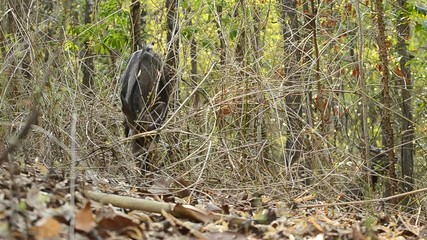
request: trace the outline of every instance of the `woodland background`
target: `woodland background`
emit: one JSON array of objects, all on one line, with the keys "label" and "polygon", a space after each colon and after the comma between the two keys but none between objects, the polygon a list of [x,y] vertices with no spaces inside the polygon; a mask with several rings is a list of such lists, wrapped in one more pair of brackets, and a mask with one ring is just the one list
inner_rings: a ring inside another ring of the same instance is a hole
[{"label": "woodland background", "polygon": [[[44,1],[8,0],[0,3],[0,141],[8,145],[22,126],[31,111],[38,110],[39,118],[26,138],[9,156],[9,160],[24,168],[34,167],[43,173],[67,176],[75,166],[78,174],[93,179],[105,179],[135,184],[145,179],[129,151],[129,139],[124,138],[119,96],[120,78],[130,54],[144,44],[150,44],[174,71],[174,93],[166,123],[156,150],[158,171],[154,175],[186,178],[197,188],[208,187],[222,191],[264,191],[275,197],[294,196],[309,192],[321,200],[368,198],[387,196],[426,187],[426,72],[427,10],[421,1],[388,1],[284,0],[280,1],[258,0],[230,0],[207,1],[200,0],[132,1],[109,0],[99,1],[85,0]],[[421,206],[425,199],[421,198],[399,198],[392,201]],[[77,162],[70,161],[76,153]]]}]

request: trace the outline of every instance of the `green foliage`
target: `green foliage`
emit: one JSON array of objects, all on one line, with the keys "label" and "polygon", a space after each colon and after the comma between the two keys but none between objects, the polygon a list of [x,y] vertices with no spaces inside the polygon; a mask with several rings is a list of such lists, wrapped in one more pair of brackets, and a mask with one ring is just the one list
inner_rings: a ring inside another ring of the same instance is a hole
[{"label": "green foliage", "polygon": [[66,49],[69,50],[78,51],[81,44],[88,41],[96,54],[107,54],[111,52],[123,52],[127,47],[129,43],[129,29],[128,25],[129,15],[129,10],[122,7],[118,1],[109,0],[107,1],[102,1],[99,5],[99,9],[92,9],[96,12],[92,16],[92,22],[88,24],[74,25],[70,25],[68,29],[68,35],[74,39],[74,44],[66,43]]},{"label": "green foliage", "polygon": [[197,31],[198,27],[193,25],[190,26],[186,25],[187,26],[183,26],[181,30],[181,34],[184,38],[186,40],[191,40],[193,38]]}]

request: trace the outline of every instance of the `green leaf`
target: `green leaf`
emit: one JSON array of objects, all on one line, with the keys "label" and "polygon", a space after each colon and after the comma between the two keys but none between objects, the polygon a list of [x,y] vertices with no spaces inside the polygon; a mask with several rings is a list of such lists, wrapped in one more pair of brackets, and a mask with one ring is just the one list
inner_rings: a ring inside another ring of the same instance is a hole
[{"label": "green leaf", "polygon": [[422,101],[418,106],[417,110],[417,114],[419,114],[424,111],[424,110],[426,106],[426,102],[424,101]]},{"label": "green leaf", "polygon": [[21,200],[18,205],[18,209],[21,210],[26,210],[27,209],[27,205],[25,201]]},{"label": "green leaf", "polygon": [[378,218],[374,216],[370,216],[364,221],[364,225],[368,228],[366,229],[372,229],[373,225],[374,227],[378,221]]}]

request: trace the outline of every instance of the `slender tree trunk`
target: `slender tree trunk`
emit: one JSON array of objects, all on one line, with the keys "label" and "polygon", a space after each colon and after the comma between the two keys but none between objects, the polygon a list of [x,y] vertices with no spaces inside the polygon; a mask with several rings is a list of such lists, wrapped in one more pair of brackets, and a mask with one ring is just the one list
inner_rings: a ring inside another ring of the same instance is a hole
[{"label": "slender tree trunk", "polygon": [[[192,82],[197,84],[198,82],[197,73],[198,75],[197,54],[197,43],[195,35],[195,33],[194,31],[191,35],[190,49],[191,67],[191,78]],[[190,19],[188,19],[188,26],[191,28],[193,25],[193,21]],[[191,8],[188,8],[187,14],[191,14]],[[198,94],[196,94],[196,97],[198,97]]]},{"label": "slender tree trunk", "polygon": [[[357,48],[358,52],[355,59],[357,64],[355,68],[355,75],[358,79],[359,86],[361,98],[361,111],[362,115],[361,120],[362,140],[361,147],[361,156],[363,161],[365,165],[368,170],[372,169],[372,164],[369,160],[369,149],[370,141],[368,125],[367,121],[368,117],[368,100],[367,95],[366,80],[364,76],[363,56],[364,42],[363,28],[362,19],[362,14],[360,8],[360,2],[356,1],[357,24],[358,28]],[[369,186],[374,187],[372,179],[372,173],[368,172],[365,179]]]},{"label": "slender tree trunk", "polygon": [[167,59],[166,59],[168,66],[175,70],[177,70],[176,69],[178,65],[178,54],[179,48],[178,29],[178,0],[167,0],[166,2],[167,14]]},{"label": "slender tree trunk", "polygon": [[134,52],[142,48],[141,29],[141,7],[140,0],[131,0],[131,28],[132,48],[132,52]]},{"label": "slender tree trunk", "polygon": [[[266,125],[264,121],[265,116],[264,112],[264,97],[262,91],[262,84],[258,84],[258,91],[256,95],[257,99],[258,105],[257,109],[255,113],[254,128],[256,132],[256,141],[258,148],[258,152],[261,152],[260,157],[260,163],[266,166],[266,162],[263,160],[268,158],[268,149],[264,143],[268,142],[267,134],[267,130]],[[263,20],[261,16],[261,12],[259,7],[255,1],[253,1],[253,22],[252,27],[253,25],[252,49],[254,57],[255,67],[255,75],[260,75],[262,67],[260,63],[262,56],[261,35],[261,31],[264,30]],[[268,16],[263,16],[267,19],[268,19]]]},{"label": "slender tree trunk", "polygon": [[[239,29],[240,27],[236,41],[237,41],[235,52],[236,57],[235,55],[236,60],[239,64],[243,65],[244,58],[245,54],[245,49],[246,43],[245,45],[246,39],[246,23],[241,23]],[[236,0],[236,2],[234,12],[234,19],[238,19],[239,17],[239,9],[242,9],[243,13],[245,10],[245,4],[244,0]]]},{"label": "slender tree trunk", "polygon": [[[197,86],[199,81],[197,76],[198,72],[197,59],[197,43],[195,35],[195,31],[191,31],[190,46],[190,51],[189,55],[190,55],[191,68],[190,73],[191,85],[193,86]],[[187,23],[187,27],[192,30],[193,25],[193,21],[191,17],[193,13],[191,7],[189,7],[185,10],[184,14],[185,20]],[[197,109],[199,106],[200,97],[200,93],[201,92],[197,91],[194,93],[193,102],[193,107]],[[189,156],[190,155],[192,151],[191,144],[190,135],[187,135],[187,155]],[[191,127],[194,123],[186,122],[187,126],[187,130],[190,131]],[[195,124],[199,123],[199,119],[195,116],[194,121],[197,123]]]},{"label": "slender tree trunk", "polygon": [[[179,29],[178,20],[178,0],[166,0],[167,16],[167,42],[166,65],[170,70],[167,72],[173,73],[177,73],[178,64],[179,60],[179,39],[178,35]],[[176,110],[176,105],[179,101],[179,93],[178,78],[176,74],[171,78],[172,83],[170,84],[172,91],[171,98],[173,98],[171,108]]]},{"label": "slender tree trunk", "polygon": [[[167,10],[166,18],[167,30],[167,40],[166,47],[167,45],[166,55],[166,66],[168,69],[167,73],[172,75],[169,78],[171,82],[169,84],[171,91],[169,103],[169,108],[173,111],[178,108],[179,100],[180,97],[178,76],[179,56],[179,27],[178,0],[166,0],[165,6]],[[172,159],[171,161],[176,161],[181,158],[179,149],[177,152],[170,152],[169,155]],[[179,145],[179,133],[175,133],[171,141],[173,145]]]},{"label": "slender tree trunk", "polygon": [[401,13],[405,8],[406,0],[397,0],[400,8],[399,14],[397,18],[397,47],[400,58],[400,67],[402,74],[401,78],[402,112],[401,124],[402,128],[401,151],[401,164],[403,179],[404,180],[402,188],[404,192],[413,191],[413,175],[414,153],[414,147],[413,143],[414,139],[414,129],[412,103],[412,81],[411,72],[407,65],[407,63],[410,57],[407,50],[406,40],[410,37],[409,19]]},{"label": "slender tree trunk", "polygon": [[[315,72],[314,79],[309,75],[310,86],[315,82],[317,82],[317,94],[315,102],[319,113],[323,134],[326,135],[327,133],[327,126],[329,121],[330,115],[330,105],[327,98],[324,93],[324,87],[322,82],[320,78],[320,59],[318,46],[317,31],[316,21],[317,9],[314,0],[305,0],[303,3],[303,9],[305,21],[305,25],[306,31],[303,37],[305,38],[311,36],[311,42],[306,44],[304,49],[305,53],[305,62],[310,62],[313,58],[315,62]],[[309,100],[313,101],[311,91],[310,89]],[[313,57],[310,57],[310,52],[312,52]],[[308,119],[312,122],[313,122],[313,119]],[[311,102],[308,106],[312,106]]]},{"label": "slender tree trunk", "polygon": [[384,106],[382,123],[381,124],[383,132],[383,136],[385,141],[385,145],[388,156],[389,165],[388,170],[388,175],[391,179],[385,184],[389,186],[386,190],[386,196],[392,195],[396,193],[397,182],[396,181],[395,165],[394,142],[394,134],[393,129],[391,123],[391,105],[392,101],[390,93],[389,74],[388,61],[388,53],[389,49],[387,47],[385,34],[384,17],[383,5],[382,0],[375,0],[376,15],[377,19],[376,20],[378,32],[378,38],[377,38],[379,50],[379,54],[381,65],[382,78],[383,90],[383,102]]},{"label": "slender tree trunk", "polygon": [[252,18],[253,24],[252,23],[253,28],[252,47],[253,49],[255,61],[257,67],[257,71],[259,71],[261,67],[259,63],[260,63],[259,60],[261,56],[261,52],[260,39],[262,22],[260,8],[256,5],[256,1],[254,1],[252,5],[254,6],[253,13],[253,20]]},{"label": "slender tree trunk", "polygon": [[285,154],[285,163],[289,166],[298,161],[300,158],[302,151],[302,138],[301,134],[302,126],[302,110],[301,106],[302,94],[301,78],[300,74],[296,74],[301,60],[301,51],[292,46],[298,45],[300,39],[298,31],[299,27],[297,13],[297,0],[281,0],[282,6],[283,36],[285,46],[284,47],[284,56],[288,58],[284,60],[285,64],[285,71],[286,85],[289,91],[286,97],[287,126],[287,136]]},{"label": "slender tree trunk", "polygon": [[[197,63],[198,63],[197,54],[197,42],[195,37],[193,33],[190,45],[190,49],[191,65],[191,79],[193,84],[198,84],[199,81],[197,76],[198,72],[198,68]],[[195,106],[199,106],[200,96],[201,95],[199,91],[196,91],[195,93],[194,104]]]},{"label": "slender tree trunk", "polygon": [[217,15],[218,17],[217,22],[216,20],[218,30],[217,31],[219,40],[219,46],[220,60],[220,64],[223,65],[225,64],[226,54],[226,48],[225,37],[223,33],[222,24],[222,18],[223,8],[221,4],[219,2],[216,6]]},{"label": "slender tree trunk", "polygon": [[[220,64],[220,68],[221,68],[225,65],[226,57],[226,46],[224,30],[222,24],[223,24],[222,19],[223,9],[223,5],[222,7],[223,2],[217,2],[216,5],[216,12],[217,20],[216,18],[217,31],[219,42],[218,51],[219,49]],[[218,129],[224,129],[224,120],[222,116],[221,116],[217,119],[217,123]],[[224,81],[222,78],[220,82],[221,90],[221,103],[223,100],[224,95],[225,97],[225,92]],[[222,131],[223,134],[221,136],[221,142],[225,142],[224,140],[226,137],[225,131]]]},{"label": "slender tree trunk", "polygon": [[[92,50],[90,46],[90,41],[89,39],[85,39],[84,45],[82,51],[82,60],[83,58],[81,70],[82,68],[83,78],[82,83],[85,91],[89,93],[93,92],[94,88],[93,71],[94,73],[94,63],[93,54]],[[91,24],[92,20],[91,18],[93,6],[93,1],[91,0],[86,0],[85,10],[84,15],[84,22],[86,25]]]}]

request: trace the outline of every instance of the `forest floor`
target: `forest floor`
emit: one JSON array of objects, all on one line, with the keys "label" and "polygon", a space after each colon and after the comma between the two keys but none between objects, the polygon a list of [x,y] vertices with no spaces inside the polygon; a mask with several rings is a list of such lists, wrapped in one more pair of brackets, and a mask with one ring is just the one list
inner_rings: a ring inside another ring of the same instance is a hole
[{"label": "forest floor", "polygon": [[[3,169],[0,178],[0,239],[317,239],[427,239],[427,230],[425,226],[425,214],[420,211],[410,214],[397,210],[385,210],[384,204],[377,210],[368,210],[363,204],[333,205],[321,206],[315,195],[307,193],[299,198],[291,199],[282,199],[263,193],[252,194],[244,191],[240,193],[228,194],[224,191],[193,191],[190,184],[183,179],[174,180],[162,178],[153,179],[148,186],[139,188],[122,182],[113,182],[102,179],[95,181],[85,181],[79,176],[76,183],[70,182],[69,178],[60,177],[48,171],[39,164],[26,168],[32,171],[15,170],[11,172]],[[328,203],[343,202],[339,199],[332,199]]]}]

